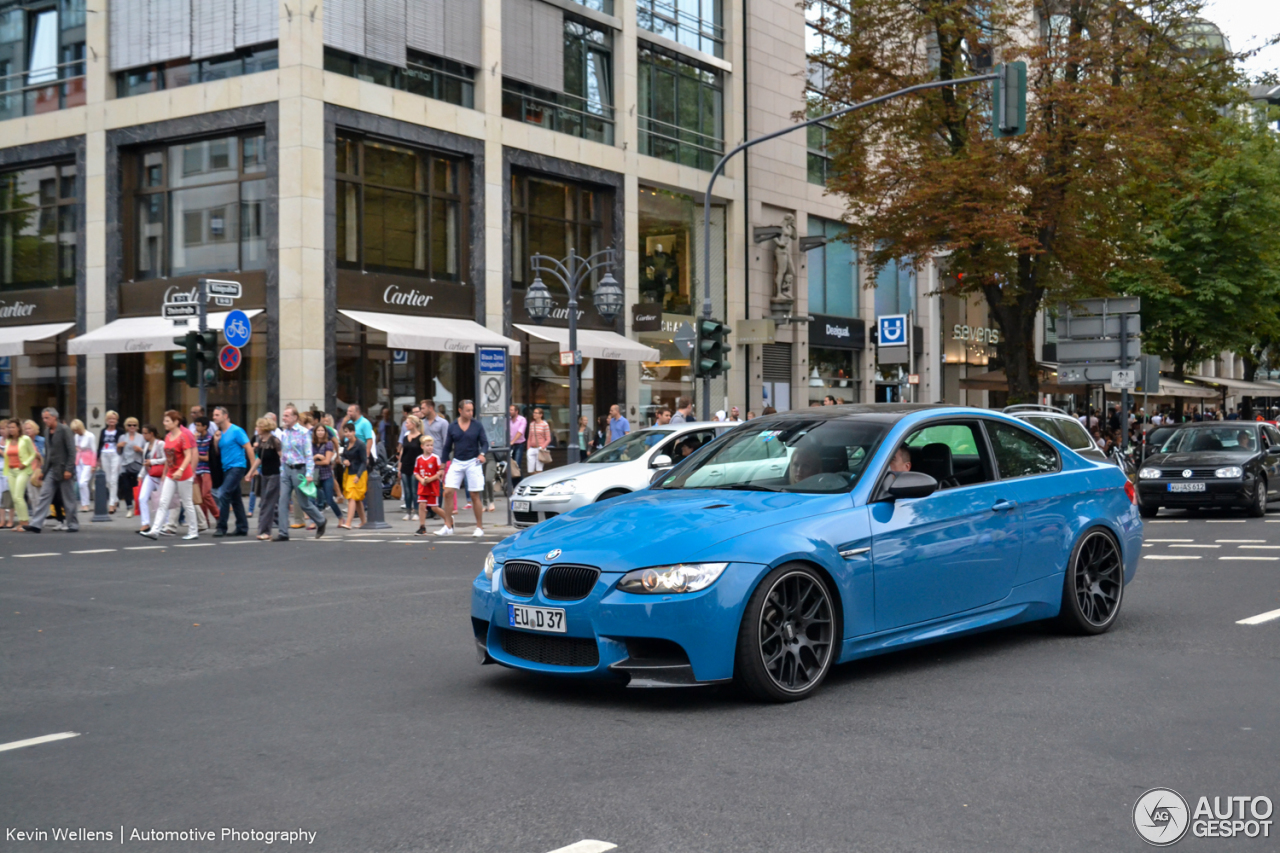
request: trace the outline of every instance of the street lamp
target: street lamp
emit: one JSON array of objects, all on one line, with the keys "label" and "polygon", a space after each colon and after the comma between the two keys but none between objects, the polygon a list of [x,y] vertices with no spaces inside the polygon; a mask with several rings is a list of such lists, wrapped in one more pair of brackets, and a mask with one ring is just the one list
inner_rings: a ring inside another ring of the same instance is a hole
[{"label": "street lamp", "polygon": [[541,276],[544,271],[564,285],[568,294],[568,348],[573,354],[573,363],[569,367],[569,436],[568,459],[571,464],[579,461],[579,446],[576,433],[579,416],[579,368],[577,350],[578,293],[581,285],[595,272],[603,270],[603,275],[595,291],[594,302],[597,311],[606,322],[611,323],[622,313],[624,302],[623,290],[612,274],[615,263],[615,249],[608,248],[584,258],[571,248],[567,258],[560,260],[539,254],[532,255],[531,264],[535,277],[525,294],[525,309],[531,319],[540,325],[551,313],[555,304]]}]

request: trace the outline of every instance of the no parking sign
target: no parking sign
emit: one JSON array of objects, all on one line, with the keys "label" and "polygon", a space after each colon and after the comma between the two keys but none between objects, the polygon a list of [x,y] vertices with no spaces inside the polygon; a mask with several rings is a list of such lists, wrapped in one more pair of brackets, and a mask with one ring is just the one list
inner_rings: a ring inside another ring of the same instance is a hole
[{"label": "no parking sign", "polygon": [[218,358],[219,363],[223,370],[227,372],[233,372],[238,368],[241,362],[241,352],[239,348],[227,344],[220,350]]}]

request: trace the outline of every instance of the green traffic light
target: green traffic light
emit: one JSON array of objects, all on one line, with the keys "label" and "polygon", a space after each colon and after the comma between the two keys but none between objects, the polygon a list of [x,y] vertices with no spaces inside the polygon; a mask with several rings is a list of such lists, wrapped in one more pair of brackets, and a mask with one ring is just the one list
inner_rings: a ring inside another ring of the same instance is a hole
[{"label": "green traffic light", "polygon": [[994,70],[997,76],[994,82],[992,94],[992,133],[997,138],[1005,138],[1024,134],[1026,130],[1027,110],[1026,102],[1027,94],[1027,70],[1026,63],[1022,61],[999,64]]}]

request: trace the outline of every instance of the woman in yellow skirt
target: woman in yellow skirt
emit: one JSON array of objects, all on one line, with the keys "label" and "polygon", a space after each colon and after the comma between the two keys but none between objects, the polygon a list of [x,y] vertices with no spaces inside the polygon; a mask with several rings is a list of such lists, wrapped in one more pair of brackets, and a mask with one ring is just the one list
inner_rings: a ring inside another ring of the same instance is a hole
[{"label": "woman in yellow skirt", "polygon": [[364,443],[356,439],[354,423],[349,421],[342,426],[345,446],[342,452],[342,463],[347,472],[343,482],[343,493],[347,503],[345,522],[337,525],[341,528],[350,530],[352,521],[357,508],[364,500],[367,488],[367,451]]}]

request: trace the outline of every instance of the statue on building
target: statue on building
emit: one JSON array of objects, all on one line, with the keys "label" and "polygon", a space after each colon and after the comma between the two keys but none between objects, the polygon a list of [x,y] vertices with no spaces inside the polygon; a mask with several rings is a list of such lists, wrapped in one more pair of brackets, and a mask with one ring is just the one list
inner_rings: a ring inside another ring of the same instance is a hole
[{"label": "statue on building", "polygon": [[793,300],[796,274],[796,267],[792,257],[792,246],[799,239],[794,214],[786,214],[783,218],[780,234],[774,240],[775,269],[774,290],[774,300]]}]

